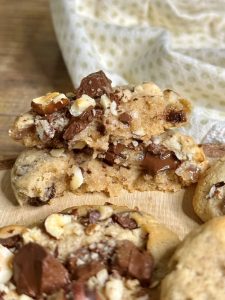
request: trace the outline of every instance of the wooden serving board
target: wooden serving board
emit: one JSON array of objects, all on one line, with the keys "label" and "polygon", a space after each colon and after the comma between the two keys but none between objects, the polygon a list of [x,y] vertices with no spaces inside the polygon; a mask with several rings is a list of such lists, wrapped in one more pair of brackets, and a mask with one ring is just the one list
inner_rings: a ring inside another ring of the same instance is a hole
[{"label": "wooden serving board", "polygon": [[118,205],[124,205],[132,208],[136,207],[152,215],[165,224],[175,232],[182,238],[192,229],[200,224],[200,221],[194,213],[192,206],[192,196],[193,198],[194,187],[174,193],[166,193],[157,191],[147,192],[137,192],[132,194],[125,192],[119,197],[110,198],[103,194],[96,193],[79,196],[69,192],[65,193],[62,197],[53,199],[50,204],[39,207],[33,207],[29,206],[19,207],[13,194],[10,183],[10,173],[11,161],[0,162],[0,227],[11,224],[16,224],[29,225],[34,224],[43,219],[50,213],[60,211],[72,206],[87,204],[104,204],[106,201]]}]

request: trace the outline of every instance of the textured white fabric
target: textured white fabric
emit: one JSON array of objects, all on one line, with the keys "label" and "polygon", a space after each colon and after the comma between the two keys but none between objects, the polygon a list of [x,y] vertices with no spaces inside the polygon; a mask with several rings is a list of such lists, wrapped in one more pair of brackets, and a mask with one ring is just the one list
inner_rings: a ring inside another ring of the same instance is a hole
[{"label": "textured white fabric", "polygon": [[87,0],[51,0],[51,8],[55,30],[63,55],[66,64],[75,87],[79,84],[81,78],[92,72],[102,69],[113,80],[113,84],[139,83],[143,81],[152,81],[156,83],[162,88],[168,88],[173,89],[185,97],[193,101],[194,109],[190,125],[183,131],[194,136],[198,142],[210,141],[225,142],[224,126],[225,122],[225,0],[219,0]]}]

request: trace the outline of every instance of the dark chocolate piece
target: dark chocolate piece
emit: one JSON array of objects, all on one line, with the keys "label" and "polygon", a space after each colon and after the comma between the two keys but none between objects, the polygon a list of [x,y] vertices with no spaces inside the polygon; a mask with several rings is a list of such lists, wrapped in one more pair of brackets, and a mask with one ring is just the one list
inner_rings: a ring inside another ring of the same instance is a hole
[{"label": "dark chocolate piece", "polygon": [[124,113],[120,114],[118,118],[120,122],[122,122],[124,124],[130,125],[132,120],[132,117],[127,113]]},{"label": "dark chocolate piece", "polygon": [[131,230],[137,228],[138,226],[135,220],[131,218],[130,217],[128,213],[117,213],[119,214],[114,214],[112,217],[113,221],[117,223],[122,227],[126,229],[130,229]]},{"label": "dark chocolate piece", "polygon": [[177,123],[186,122],[187,120],[187,118],[185,112],[181,110],[180,111],[170,110],[166,115],[166,121],[169,122],[173,123],[173,124]]}]

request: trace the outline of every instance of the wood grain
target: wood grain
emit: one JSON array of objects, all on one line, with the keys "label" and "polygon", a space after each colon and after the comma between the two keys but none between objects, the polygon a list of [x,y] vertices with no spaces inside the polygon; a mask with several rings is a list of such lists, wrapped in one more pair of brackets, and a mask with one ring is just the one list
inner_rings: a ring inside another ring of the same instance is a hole
[{"label": "wood grain", "polygon": [[0,7],[0,79],[0,156],[7,158],[16,154],[23,148],[8,137],[8,130],[16,115],[23,112],[29,108],[31,99],[44,93],[55,90],[64,91],[71,91],[73,87],[64,64],[56,39],[53,29],[47,0],[0,0]]}]

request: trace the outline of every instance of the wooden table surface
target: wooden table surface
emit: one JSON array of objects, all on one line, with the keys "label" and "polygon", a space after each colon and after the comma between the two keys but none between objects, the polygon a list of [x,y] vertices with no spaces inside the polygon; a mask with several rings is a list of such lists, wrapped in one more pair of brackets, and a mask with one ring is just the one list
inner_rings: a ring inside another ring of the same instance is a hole
[{"label": "wooden table surface", "polygon": [[23,147],[11,140],[8,136],[8,130],[13,121],[15,116],[29,109],[31,99],[53,90],[66,91],[71,91],[73,87],[69,77],[57,43],[52,24],[48,1],[44,0],[0,0],[0,160],[16,155]]}]

